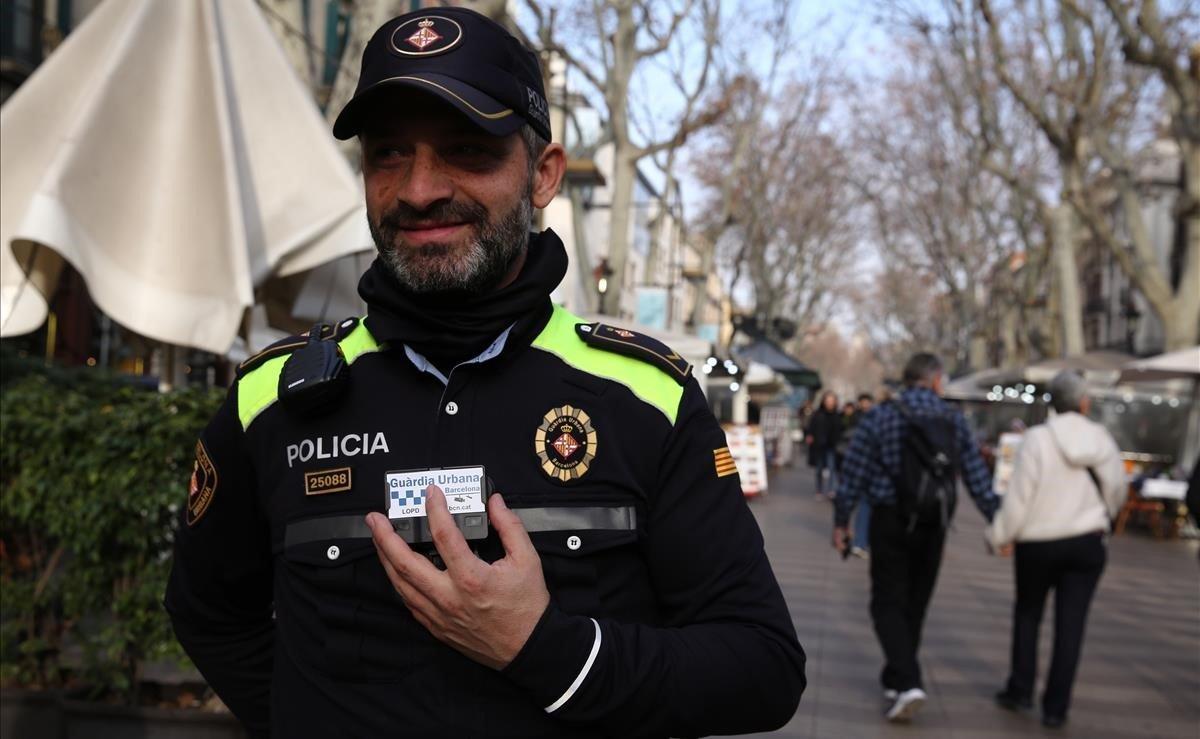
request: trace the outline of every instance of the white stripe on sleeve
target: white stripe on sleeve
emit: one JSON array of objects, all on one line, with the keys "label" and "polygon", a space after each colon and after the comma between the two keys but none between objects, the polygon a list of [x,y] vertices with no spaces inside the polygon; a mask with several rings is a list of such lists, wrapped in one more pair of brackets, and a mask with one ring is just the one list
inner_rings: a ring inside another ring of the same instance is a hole
[{"label": "white stripe on sleeve", "polygon": [[565,692],[553,703],[544,709],[546,713],[552,713],[563,705],[574,695],[585,679],[594,663],[602,641],[602,631],[596,619],[591,619],[595,628],[595,638],[590,652],[579,674]]}]

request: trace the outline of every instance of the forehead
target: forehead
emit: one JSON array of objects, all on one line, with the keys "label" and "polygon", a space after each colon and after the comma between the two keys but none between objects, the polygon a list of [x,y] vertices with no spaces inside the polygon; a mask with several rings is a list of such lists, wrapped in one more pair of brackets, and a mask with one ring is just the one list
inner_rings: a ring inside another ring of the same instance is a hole
[{"label": "forehead", "polygon": [[406,137],[427,135],[433,133],[458,135],[469,134],[498,140],[509,137],[496,137],[482,130],[460,111],[436,96],[419,90],[400,87],[381,90],[367,101],[362,118],[362,136],[367,137],[381,136],[396,137]]}]

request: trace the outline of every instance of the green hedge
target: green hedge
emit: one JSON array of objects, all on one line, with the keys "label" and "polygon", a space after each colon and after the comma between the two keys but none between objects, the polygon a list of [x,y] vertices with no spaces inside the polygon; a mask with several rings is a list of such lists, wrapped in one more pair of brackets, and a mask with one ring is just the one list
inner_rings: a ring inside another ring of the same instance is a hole
[{"label": "green hedge", "polygon": [[[47,688],[82,687],[135,700],[139,670],[145,660],[182,656],[161,605],[179,507],[185,502],[195,439],[222,399],[218,390],[186,390],[164,394],[136,387],[94,371],[21,367],[9,357],[3,364],[19,378],[0,385],[0,637],[0,674],[6,682]],[[64,661],[65,645],[79,646],[83,656]]]}]

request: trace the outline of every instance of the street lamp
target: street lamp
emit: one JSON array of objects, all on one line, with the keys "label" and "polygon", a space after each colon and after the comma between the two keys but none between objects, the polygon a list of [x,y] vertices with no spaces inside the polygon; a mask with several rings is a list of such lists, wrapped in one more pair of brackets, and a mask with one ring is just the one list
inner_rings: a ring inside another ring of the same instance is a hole
[{"label": "street lamp", "polygon": [[608,279],[613,275],[613,269],[609,266],[607,258],[602,258],[600,262],[593,270],[593,276],[596,281],[596,287],[599,298],[598,305],[598,310],[600,314],[605,314],[605,299],[609,284]]}]

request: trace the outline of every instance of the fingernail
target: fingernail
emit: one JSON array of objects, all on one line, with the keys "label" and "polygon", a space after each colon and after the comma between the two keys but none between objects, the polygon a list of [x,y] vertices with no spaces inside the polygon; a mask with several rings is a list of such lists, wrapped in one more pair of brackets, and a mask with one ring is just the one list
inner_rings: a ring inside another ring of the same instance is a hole
[{"label": "fingernail", "polygon": [[494,504],[498,506],[502,509],[507,510],[507,506],[501,494],[497,493],[492,496],[495,500]]},{"label": "fingernail", "polygon": [[379,524],[379,519],[383,519],[382,515],[376,512],[370,512],[365,518],[368,527],[374,532]]}]

